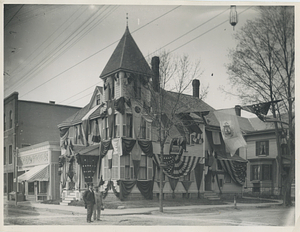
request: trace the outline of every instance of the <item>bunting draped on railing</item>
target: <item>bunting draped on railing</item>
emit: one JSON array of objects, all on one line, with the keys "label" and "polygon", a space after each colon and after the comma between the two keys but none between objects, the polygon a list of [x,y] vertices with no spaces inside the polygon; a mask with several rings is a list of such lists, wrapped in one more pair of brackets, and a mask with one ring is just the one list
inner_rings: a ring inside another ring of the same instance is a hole
[{"label": "bunting draped on railing", "polygon": [[223,158],[219,158],[219,160],[221,164],[223,170],[230,175],[231,179],[237,184],[239,185],[243,185],[245,182],[246,173],[247,167],[247,162],[245,159],[244,161],[240,160],[227,159]]},{"label": "bunting draped on railing", "polygon": [[174,192],[176,188],[178,181],[178,179],[173,179],[175,178],[168,177],[170,186],[172,190],[172,197],[175,198],[175,193]]},{"label": "bunting draped on railing", "polygon": [[142,195],[147,199],[153,199],[153,184],[154,184],[153,180],[149,180],[151,181],[137,181],[137,183],[136,183],[139,190]]},{"label": "bunting draped on railing", "polygon": [[128,197],[128,196],[131,192],[136,183],[135,179],[134,181],[125,181],[121,180],[120,183],[120,199],[122,200]]}]

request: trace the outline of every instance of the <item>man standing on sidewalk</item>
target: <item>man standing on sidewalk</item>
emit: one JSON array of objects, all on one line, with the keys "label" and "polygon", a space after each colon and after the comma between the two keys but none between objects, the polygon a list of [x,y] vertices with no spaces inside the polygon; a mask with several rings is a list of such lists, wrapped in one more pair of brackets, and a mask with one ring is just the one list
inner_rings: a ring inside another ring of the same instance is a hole
[{"label": "man standing on sidewalk", "polygon": [[93,212],[93,210],[95,202],[95,196],[93,190],[93,185],[94,184],[90,183],[87,192],[86,190],[83,196],[83,199],[85,203],[85,207],[87,210],[87,221],[88,223],[92,222],[91,219]]},{"label": "man standing on sidewalk", "polygon": [[95,187],[95,204],[93,216],[94,220],[95,222],[95,220],[100,221],[101,210],[102,204],[102,193],[100,192],[98,187]]}]

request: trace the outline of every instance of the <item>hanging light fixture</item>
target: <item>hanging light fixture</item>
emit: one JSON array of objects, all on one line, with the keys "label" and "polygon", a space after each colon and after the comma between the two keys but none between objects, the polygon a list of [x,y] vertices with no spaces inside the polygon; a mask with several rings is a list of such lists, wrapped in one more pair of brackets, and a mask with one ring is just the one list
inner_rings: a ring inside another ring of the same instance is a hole
[{"label": "hanging light fixture", "polygon": [[229,21],[232,26],[233,26],[233,31],[235,26],[238,22],[238,17],[236,9],[236,6],[235,5],[231,5],[230,10],[230,16]]}]

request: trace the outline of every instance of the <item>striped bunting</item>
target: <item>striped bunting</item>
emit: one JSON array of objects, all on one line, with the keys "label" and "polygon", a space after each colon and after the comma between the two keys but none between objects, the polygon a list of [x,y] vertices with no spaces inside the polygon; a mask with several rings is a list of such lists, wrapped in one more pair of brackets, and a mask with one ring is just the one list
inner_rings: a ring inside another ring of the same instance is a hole
[{"label": "striped bunting", "polygon": [[[192,171],[196,166],[202,158],[202,157],[189,156],[173,155],[164,155],[164,162],[165,162],[167,166],[163,169],[163,172],[169,177],[176,179],[178,179],[183,176],[186,175]],[[155,154],[153,157],[154,162],[159,165],[160,164],[160,160],[159,155]]]},{"label": "striped bunting", "polygon": [[236,183],[240,185],[243,185],[245,182],[246,173],[247,167],[247,163],[245,162],[240,162],[232,160],[226,160],[221,159],[219,160],[222,166],[222,169],[226,171],[230,176],[232,180]]}]

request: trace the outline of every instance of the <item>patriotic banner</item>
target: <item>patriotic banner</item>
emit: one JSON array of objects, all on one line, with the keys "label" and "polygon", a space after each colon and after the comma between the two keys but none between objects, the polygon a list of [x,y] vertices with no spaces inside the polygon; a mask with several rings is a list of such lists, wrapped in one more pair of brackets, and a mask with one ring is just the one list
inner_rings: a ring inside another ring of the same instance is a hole
[{"label": "patriotic banner", "polygon": [[135,137],[138,138],[140,133],[141,117],[141,113],[142,109],[139,105],[138,102],[134,101],[132,101],[132,106],[131,104],[133,117],[133,122]]},{"label": "patriotic banner", "polygon": [[97,119],[93,121],[93,125],[92,136],[92,141],[96,143],[99,143],[101,141],[100,132],[98,121]]},{"label": "patriotic banner", "polygon": [[275,100],[277,101],[273,101],[261,103],[250,105],[242,106],[241,108],[246,111],[256,114],[258,118],[264,121],[266,120],[266,116],[269,110],[270,106],[272,103],[276,103],[281,101],[283,100]]},{"label": "patriotic banner", "polygon": [[247,172],[247,161],[240,158],[240,157],[235,156],[234,155],[235,159],[229,158],[217,157],[220,162],[223,170],[230,175],[231,179],[237,184],[239,185],[243,185],[245,182],[245,180]]},{"label": "patriotic banner", "polygon": [[[200,161],[200,164],[204,158],[200,157],[190,156],[182,156],[176,155],[178,156],[172,155],[164,155],[163,159],[167,166],[163,168],[163,172],[169,177],[176,179],[178,179],[183,176],[186,175],[192,171]],[[155,154],[153,157],[155,163],[159,163],[159,155]]]},{"label": "patriotic banner", "polygon": [[88,183],[93,182],[93,177],[96,170],[97,165],[99,156],[80,155],[79,155],[80,159],[80,162],[82,166],[82,170],[84,175],[85,182]]},{"label": "patriotic banner", "polygon": [[227,149],[230,153],[232,157],[233,156],[238,148],[243,147],[247,145],[242,135],[236,115],[232,115],[223,113],[219,111],[215,111],[214,113],[220,124],[221,131],[223,139],[225,143]]},{"label": "patriotic banner", "polygon": [[112,138],[114,125],[114,115],[115,111],[114,106],[114,102],[113,100],[109,100],[107,104],[107,108],[108,120],[109,130],[109,134],[110,138]]},{"label": "patriotic banner", "polygon": [[122,153],[122,142],[121,138],[115,138],[111,140],[112,145],[113,149],[113,154],[116,154],[120,156],[124,155]]}]

